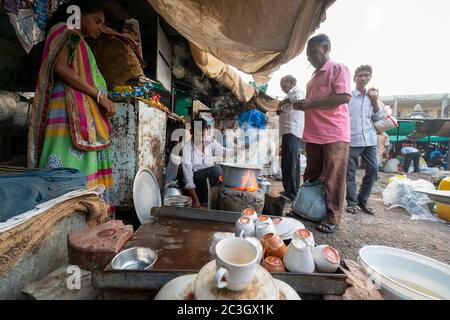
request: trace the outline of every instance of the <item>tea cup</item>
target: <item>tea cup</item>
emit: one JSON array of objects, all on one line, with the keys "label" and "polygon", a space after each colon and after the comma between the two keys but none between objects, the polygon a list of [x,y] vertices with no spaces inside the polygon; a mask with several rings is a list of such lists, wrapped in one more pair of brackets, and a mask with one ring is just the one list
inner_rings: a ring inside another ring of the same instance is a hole
[{"label": "tea cup", "polygon": [[332,273],[336,272],[339,266],[340,262],[340,257],[338,251],[330,246],[326,245],[322,245],[315,247],[312,251],[312,253],[316,268],[317,271],[321,273]]},{"label": "tea cup", "polygon": [[272,273],[279,273],[286,272],[286,269],[281,259],[271,256],[269,256],[265,258],[262,264],[262,268],[263,267],[268,271]]},{"label": "tea cup", "polygon": [[258,216],[256,211],[250,208],[247,208],[241,212],[242,216],[243,216],[250,218],[255,223],[258,218]]},{"label": "tea cup", "polygon": [[311,248],[314,248],[315,246],[315,242],[313,234],[308,230],[306,229],[299,229],[295,231],[293,235],[293,240],[304,240],[309,244]]},{"label": "tea cup", "polygon": [[277,234],[273,233],[269,233],[264,236],[261,240],[262,246],[264,247],[265,251],[265,256],[272,256],[281,259],[283,258],[287,251],[287,247],[283,241]]},{"label": "tea cup", "polygon": [[264,257],[264,249],[262,245],[260,240],[255,237],[245,237],[245,241],[246,240],[252,243],[257,249],[258,253],[258,257],[257,261],[259,264]]},{"label": "tea cup", "polygon": [[261,240],[266,234],[268,234],[272,233],[277,234],[276,230],[274,226],[268,222],[263,222],[265,223],[260,222],[256,224],[256,229],[255,234],[256,232],[256,237]]},{"label": "tea cup", "polygon": [[313,273],[315,269],[315,265],[310,245],[306,241],[302,240],[292,240],[284,257],[283,261],[287,270],[291,272],[300,273]]},{"label": "tea cup", "polygon": [[268,223],[272,226],[274,226],[274,224],[271,218],[265,215],[262,215],[258,217],[255,223],[257,225],[261,223]]},{"label": "tea cup", "polygon": [[251,218],[245,216],[241,216],[236,222],[235,228],[236,226],[235,233],[236,237],[253,237],[255,234],[255,226],[253,220],[251,220]]},{"label": "tea cup", "polygon": [[225,239],[218,242],[215,248],[216,258],[216,272],[214,278],[214,283],[218,289],[226,288],[232,291],[240,291],[245,289],[252,281],[257,264],[258,254],[257,248],[249,241],[242,238],[232,237],[234,238]]}]

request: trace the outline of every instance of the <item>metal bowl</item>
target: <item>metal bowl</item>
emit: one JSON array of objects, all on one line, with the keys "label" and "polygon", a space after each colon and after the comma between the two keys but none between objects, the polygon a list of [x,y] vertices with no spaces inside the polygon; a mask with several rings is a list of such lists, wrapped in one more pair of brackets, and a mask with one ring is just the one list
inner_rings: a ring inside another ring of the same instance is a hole
[{"label": "metal bowl", "polygon": [[164,193],[164,199],[165,197],[174,196],[179,196],[183,195],[183,193],[179,188],[171,187],[170,187],[165,189],[163,195]]},{"label": "metal bowl", "polygon": [[192,201],[191,197],[186,196],[182,195],[178,195],[180,196],[168,196],[164,198],[164,205],[166,206],[185,207],[192,207]]},{"label": "metal bowl", "polygon": [[117,254],[113,259],[111,263],[112,269],[117,270],[147,270],[151,269],[157,260],[158,256],[156,252],[150,248],[142,247],[134,247],[125,250]]}]

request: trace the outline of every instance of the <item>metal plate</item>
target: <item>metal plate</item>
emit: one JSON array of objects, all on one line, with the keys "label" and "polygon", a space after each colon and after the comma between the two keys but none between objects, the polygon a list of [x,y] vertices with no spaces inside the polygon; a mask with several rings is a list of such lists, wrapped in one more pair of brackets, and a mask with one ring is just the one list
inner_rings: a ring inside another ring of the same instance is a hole
[{"label": "metal plate", "polygon": [[436,202],[438,202],[444,204],[450,205],[450,191],[442,190],[419,189],[416,189],[416,193],[417,192],[425,194],[431,199]]},{"label": "metal plate", "polygon": [[155,177],[151,171],[147,169],[141,169],[136,175],[133,186],[133,196],[134,204],[137,216],[141,223],[142,224],[151,217],[151,211],[153,207],[161,207],[162,204],[160,188],[159,189],[158,183]]}]

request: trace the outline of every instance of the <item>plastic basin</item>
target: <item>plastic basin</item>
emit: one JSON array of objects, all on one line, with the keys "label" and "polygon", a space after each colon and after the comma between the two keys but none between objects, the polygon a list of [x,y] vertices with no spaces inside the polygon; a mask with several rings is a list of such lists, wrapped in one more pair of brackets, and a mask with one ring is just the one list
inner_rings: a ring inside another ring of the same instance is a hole
[{"label": "plastic basin", "polygon": [[359,251],[359,262],[369,276],[373,280],[381,286],[381,290],[387,299],[415,300],[446,300],[450,299],[450,266],[427,257],[404,250],[394,248],[378,246],[366,246]]}]

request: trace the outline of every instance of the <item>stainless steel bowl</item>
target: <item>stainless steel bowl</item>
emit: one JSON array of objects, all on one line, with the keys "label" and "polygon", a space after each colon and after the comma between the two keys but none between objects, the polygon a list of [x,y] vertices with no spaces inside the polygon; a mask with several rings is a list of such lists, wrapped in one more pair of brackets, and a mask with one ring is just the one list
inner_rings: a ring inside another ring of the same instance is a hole
[{"label": "stainless steel bowl", "polygon": [[117,254],[113,259],[111,263],[112,269],[117,270],[147,270],[151,269],[157,260],[158,256],[156,252],[150,248],[142,247],[134,247],[125,250]]},{"label": "stainless steel bowl", "polygon": [[164,199],[165,197],[174,196],[179,196],[183,195],[183,193],[179,188],[171,187],[170,187],[165,189],[163,195],[164,193]]},{"label": "stainless steel bowl", "polygon": [[192,201],[191,197],[181,195],[179,196],[168,196],[164,198],[164,205],[166,206],[185,207],[192,207]]}]

